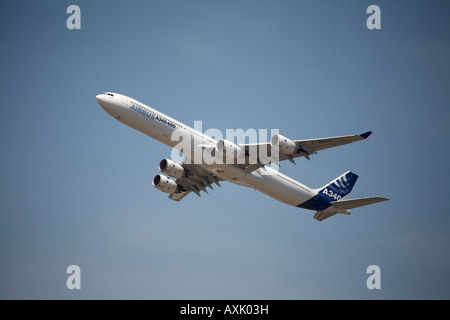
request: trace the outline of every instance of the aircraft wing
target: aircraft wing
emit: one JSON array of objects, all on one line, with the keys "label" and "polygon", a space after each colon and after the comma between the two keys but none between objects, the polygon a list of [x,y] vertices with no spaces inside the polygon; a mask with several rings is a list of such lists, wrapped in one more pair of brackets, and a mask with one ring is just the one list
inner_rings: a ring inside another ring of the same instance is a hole
[{"label": "aircraft wing", "polygon": [[208,193],[207,188],[213,189],[212,184],[215,184],[220,187],[219,181],[223,181],[224,180],[212,174],[197,164],[182,164],[183,167],[186,173],[183,177],[176,179],[177,184],[181,187],[179,191],[170,195],[169,194],[169,198],[176,201],[180,201],[191,192],[193,192],[200,197],[200,190]]},{"label": "aircraft wing", "polygon": [[[244,169],[248,172],[255,170],[271,162],[288,160],[294,163],[293,159],[302,156],[310,160],[309,156],[316,153],[321,150],[351,143],[357,141],[363,140],[369,137],[373,133],[369,131],[359,135],[350,135],[315,139],[299,140],[293,140],[296,144],[296,148],[295,152],[289,155],[281,153],[273,154],[270,142],[254,144],[241,144],[240,146],[245,148],[245,152],[247,157],[247,165]],[[267,155],[265,157],[260,155]]]},{"label": "aircraft wing", "polygon": [[[295,140],[295,142],[304,148],[309,149],[313,151],[317,151],[329,148],[347,144],[357,141],[363,140],[368,138],[373,132],[369,131],[359,135],[352,135],[333,137],[316,139],[300,140]],[[298,155],[302,157],[302,154]]]}]

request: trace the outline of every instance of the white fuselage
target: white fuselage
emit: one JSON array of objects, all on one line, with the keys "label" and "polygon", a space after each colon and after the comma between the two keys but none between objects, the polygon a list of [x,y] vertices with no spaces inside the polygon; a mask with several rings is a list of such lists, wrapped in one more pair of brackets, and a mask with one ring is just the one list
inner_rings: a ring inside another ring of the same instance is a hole
[{"label": "white fuselage", "polygon": [[[132,98],[116,93],[101,94],[96,97],[103,109],[116,119],[137,130],[171,147],[183,152],[183,155],[195,161],[196,155],[201,155],[203,150],[201,145],[215,145],[218,141]],[[227,164],[209,164],[201,163],[202,168],[219,177],[232,183],[253,188],[275,199],[290,205],[297,206],[307,201],[317,195],[317,189],[312,189],[267,166],[248,173],[238,166]],[[176,129],[181,131],[191,139],[191,149],[187,151],[179,149],[180,144],[178,139],[172,139],[172,135]]]}]

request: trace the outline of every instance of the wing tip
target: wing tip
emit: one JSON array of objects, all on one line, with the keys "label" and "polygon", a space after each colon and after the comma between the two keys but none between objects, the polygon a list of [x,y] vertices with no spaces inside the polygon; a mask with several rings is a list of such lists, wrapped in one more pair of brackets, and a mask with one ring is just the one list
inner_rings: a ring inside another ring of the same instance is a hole
[{"label": "wing tip", "polygon": [[362,138],[367,139],[372,133],[372,131],[368,131],[360,135]]}]

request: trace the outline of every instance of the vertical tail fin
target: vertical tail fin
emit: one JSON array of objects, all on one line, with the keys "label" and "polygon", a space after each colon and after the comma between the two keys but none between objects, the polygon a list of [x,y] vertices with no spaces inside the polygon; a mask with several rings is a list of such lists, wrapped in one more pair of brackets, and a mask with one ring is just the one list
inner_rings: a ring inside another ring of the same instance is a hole
[{"label": "vertical tail fin", "polygon": [[336,201],[340,200],[350,193],[359,176],[349,171],[346,172],[326,185],[319,190],[319,194],[320,193],[329,197],[331,201]]}]

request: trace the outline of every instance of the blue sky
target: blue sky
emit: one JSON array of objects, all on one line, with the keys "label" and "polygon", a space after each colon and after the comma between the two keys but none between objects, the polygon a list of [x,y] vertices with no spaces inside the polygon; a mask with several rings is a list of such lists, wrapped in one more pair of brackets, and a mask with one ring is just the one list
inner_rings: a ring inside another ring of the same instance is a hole
[{"label": "blue sky", "polygon": [[[1,1],[0,6],[1,63],[0,84],[2,100],[1,134],[0,299],[450,299],[450,234],[448,145],[450,48],[448,14],[450,5],[445,1],[257,1]],[[178,204],[150,185],[161,159],[170,157],[171,149],[111,118],[97,103],[94,96],[107,90],[131,96],[193,127],[194,120],[203,120],[203,128],[278,129],[293,140],[362,133],[372,129],[373,135],[366,141],[320,152],[309,161],[300,158],[295,166],[286,162],[280,171],[311,187],[318,188],[349,169],[360,176],[351,197],[386,196],[390,201],[354,210],[351,216],[337,216],[319,223],[312,218],[313,212],[285,205],[255,191],[227,183],[200,198],[192,194]],[[81,290],[66,289],[66,268],[73,263],[81,267]],[[81,30],[66,29],[66,7],[76,3],[81,9]],[[381,9],[381,30],[366,29],[366,7],[376,3]],[[374,264],[381,268],[381,290],[368,290],[366,268]]]}]

